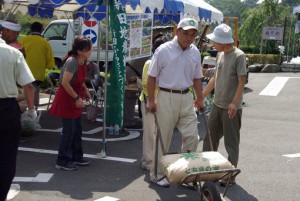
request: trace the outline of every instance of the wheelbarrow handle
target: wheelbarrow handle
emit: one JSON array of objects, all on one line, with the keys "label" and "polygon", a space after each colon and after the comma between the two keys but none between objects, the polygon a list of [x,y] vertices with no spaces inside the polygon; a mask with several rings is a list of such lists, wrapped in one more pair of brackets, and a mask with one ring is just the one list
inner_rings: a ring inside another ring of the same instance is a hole
[{"label": "wheelbarrow handle", "polygon": [[203,116],[205,127],[206,131],[206,135],[205,138],[208,138],[209,143],[209,147],[211,151],[215,150],[213,148],[211,137],[209,128],[208,123],[207,117],[205,113],[203,108],[200,109],[200,110]]},{"label": "wheelbarrow handle", "polygon": [[211,136],[208,123],[207,117],[205,113],[203,108],[201,108],[200,111],[202,113],[204,121],[206,132],[206,137],[204,138],[208,138],[210,149],[212,151],[213,151],[213,147],[212,143]]},{"label": "wheelbarrow handle", "polygon": [[157,117],[157,115],[156,111],[151,112],[153,113],[155,122],[157,129],[157,138],[158,138],[161,145],[163,155],[166,155],[167,154],[164,144],[162,137],[161,131],[160,128]]},{"label": "wheelbarrow handle", "polygon": [[159,143],[160,143],[163,155],[167,154],[166,153],[166,152],[162,138],[160,129],[157,117],[157,114],[155,110],[152,110],[153,116],[154,116],[155,124],[157,129],[156,130],[155,149],[154,166],[154,175],[155,179],[157,179],[157,175],[158,161],[158,149]]}]

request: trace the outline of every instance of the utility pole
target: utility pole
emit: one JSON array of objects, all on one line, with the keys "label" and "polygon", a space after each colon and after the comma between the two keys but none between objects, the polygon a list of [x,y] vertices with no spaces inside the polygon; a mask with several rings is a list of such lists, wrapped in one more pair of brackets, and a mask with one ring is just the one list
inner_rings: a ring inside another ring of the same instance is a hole
[{"label": "utility pole", "polygon": [[234,30],[233,28],[234,32],[234,45],[237,46],[238,40],[238,17],[224,17],[225,22],[229,27],[230,25],[230,20],[234,20]]},{"label": "utility pole", "polygon": [[283,37],[281,41],[281,46],[284,46],[285,42],[286,26],[287,22],[287,17],[285,17],[284,20],[283,33]]}]

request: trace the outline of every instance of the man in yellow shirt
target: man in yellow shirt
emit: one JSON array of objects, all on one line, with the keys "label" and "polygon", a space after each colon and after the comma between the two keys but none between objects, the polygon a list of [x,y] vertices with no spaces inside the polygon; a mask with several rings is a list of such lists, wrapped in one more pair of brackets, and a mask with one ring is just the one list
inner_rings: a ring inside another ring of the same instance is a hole
[{"label": "man in yellow shirt", "polygon": [[[148,78],[148,71],[150,66],[151,60],[150,58],[144,65],[143,69],[142,80],[143,89],[141,94],[140,96],[141,106],[143,125],[143,151],[142,164],[142,168],[148,171],[150,171],[153,165],[153,149],[154,139],[156,131],[156,127],[154,119],[153,113],[149,112],[146,111],[147,100],[148,96],[147,84]],[[154,53],[157,48],[162,44],[168,41],[167,37],[163,35],[159,35],[159,37],[157,37],[153,40],[153,44],[152,53]],[[155,97],[156,97],[158,90],[158,85],[155,90]]]},{"label": "man in yellow shirt", "polygon": [[42,33],[43,28],[42,24],[38,22],[34,22],[31,26],[31,33],[22,39],[21,39],[20,43],[24,46],[26,54],[26,62],[27,62],[32,73],[36,81],[32,82],[35,88],[35,99],[34,104],[36,108],[39,106],[39,96],[40,86],[43,81],[44,81],[45,77],[45,72],[46,68],[51,69],[55,68],[55,63],[53,53],[50,45],[48,41],[41,36],[41,31]]}]

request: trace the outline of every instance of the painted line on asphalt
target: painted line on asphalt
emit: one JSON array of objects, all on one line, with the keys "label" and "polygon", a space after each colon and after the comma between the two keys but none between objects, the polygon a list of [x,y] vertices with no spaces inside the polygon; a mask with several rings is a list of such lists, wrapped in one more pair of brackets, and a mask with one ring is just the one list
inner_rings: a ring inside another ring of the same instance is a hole
[{"label": "painted line on asphalt", "polygon": [[[95,128],[91,130],[87,131],[84,131],[81,133],[89,135],[95,134],[102,131],[103,129],[103,127],[99,127]],[[36,131],[49,132],[56,132],[60,133],[62,132],[62,128],[54,129],[45,129],[39,128],[41,129],[36,129]],[[129,132],[130,132],[130,135],[132,131],[141,131],[144,129],[124,129]]]},{"label": "painted line on asphalt", "polygon": [[93,201],[120,201],[120,199],[112,197],[106,196],[104,197]]},{"label": "painted line on asphalt", "polygon": [[[95,122],[96,121],[99,122],[103,122],[103,119],[101,118],[96,118]],[[88,113],[86,112],[82,112],[82,114],[86,115]]]},{"label": "painted line on asphalt", "polygon": [[52,178],[53,174],[54,173],[40,173],[35,177],[14,177],[13,182],[38,182],[45,183],[47,182]]},{"label": "painted line on asphalt", "polygon": [[62,129],[63,128],[53,129],[45,129],[39,128],[41,129],[36,129],[36,131],[48,132],[52,132],[61,133]]},{"label": "painted line on asphalt", "polygon": [[284,155],[282,156],[292,158],[296,158],[300,157],[300,153],[295,153],[297,154],[289,154]]},{"label": "painted line on asphalt", "polygon": [[[111,142],[116,141],[120,141],[131,140],[140,136],[140,133],[137,131],[129,131],[130,133],[128,136],[115,138],[106,138],[105,141]],[[82,137],[82,140],[89,141],[102,142],[102,138],[100,139],[96,138],[92,138]]]},{"label": "painted line on asphalt", "polygon": [[[123,162],[132,163],[136,162],[136,159],[123,158],[119,157],[113,157],[107,156],[104,158],[102,158],[99,154],[95,155],[87,154],[82,155],[87,158],[99,159],[106,160],[116,161]],[[51,150],[39,149],[33,148],[19,147],[18,150],[20,151],[24,151],[38,153],[53,154],[57,155],[58,153],[58,151]]]},{"label": "painted line on asphalt", "polygon": [[[129,135],[124,137],[110,138],[106,138],[106,141],[111,142],[121,141],[130,140],[134,139],[140,136],[140,132],[139,132],[136,130],[127,130],[129,133]],[[49,132],[61,133],[62,129],[63,128],[60,128],[55,130],[53,129],[36,129],[36,131]],[[96,128],[89,131],[83,131],[83,134],[85,134],[89,135],[94,134],[98,132],[102,131],[102,128]],[[94,138],[82,137],[82,140],[89,141],[102,142],[102,138],[100,139]]]},{"label": "painted line on asphalt", "polygon": [[279,93],[283,88],[289,79],[291,77],[275,77],[259,94],[259,95],[270,96],[277,96]]}]

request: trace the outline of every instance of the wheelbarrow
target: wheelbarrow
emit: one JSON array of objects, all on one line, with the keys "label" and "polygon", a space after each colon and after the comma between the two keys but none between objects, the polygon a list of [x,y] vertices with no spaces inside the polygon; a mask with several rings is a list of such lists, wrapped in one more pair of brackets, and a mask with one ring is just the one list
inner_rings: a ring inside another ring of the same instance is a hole
[{"label": "wheelbarrow", "polygon": [[[171,184],[187,185],[192,187],[196,189],[200,196],[200,201],[221,201],[221,195],[216,185],[219,180],[225,179],[228,181],[223,192],[223,197],[225,197],[229,186],[229,181],[237,176],[241,171],[233,166],[229,161],[218,152],[209,151],[207,152],[190,152],[178,154],[168,154],[165,149],[160,130],[159,123],[157,117],[156,112],[153,112],[156,126],[157,126],[157,134],[155,142],[154,174],[155,178],[157,178],[158,152],[158,147],[160,143],[163,155],[160,162],[163,167],[165,175]],[[210,144],[210,148],[212,151],[212,144],[206,116],[204,112],[200,113],[205,116],[203,117],[206,129],[206,134],[209,139]]]}]

